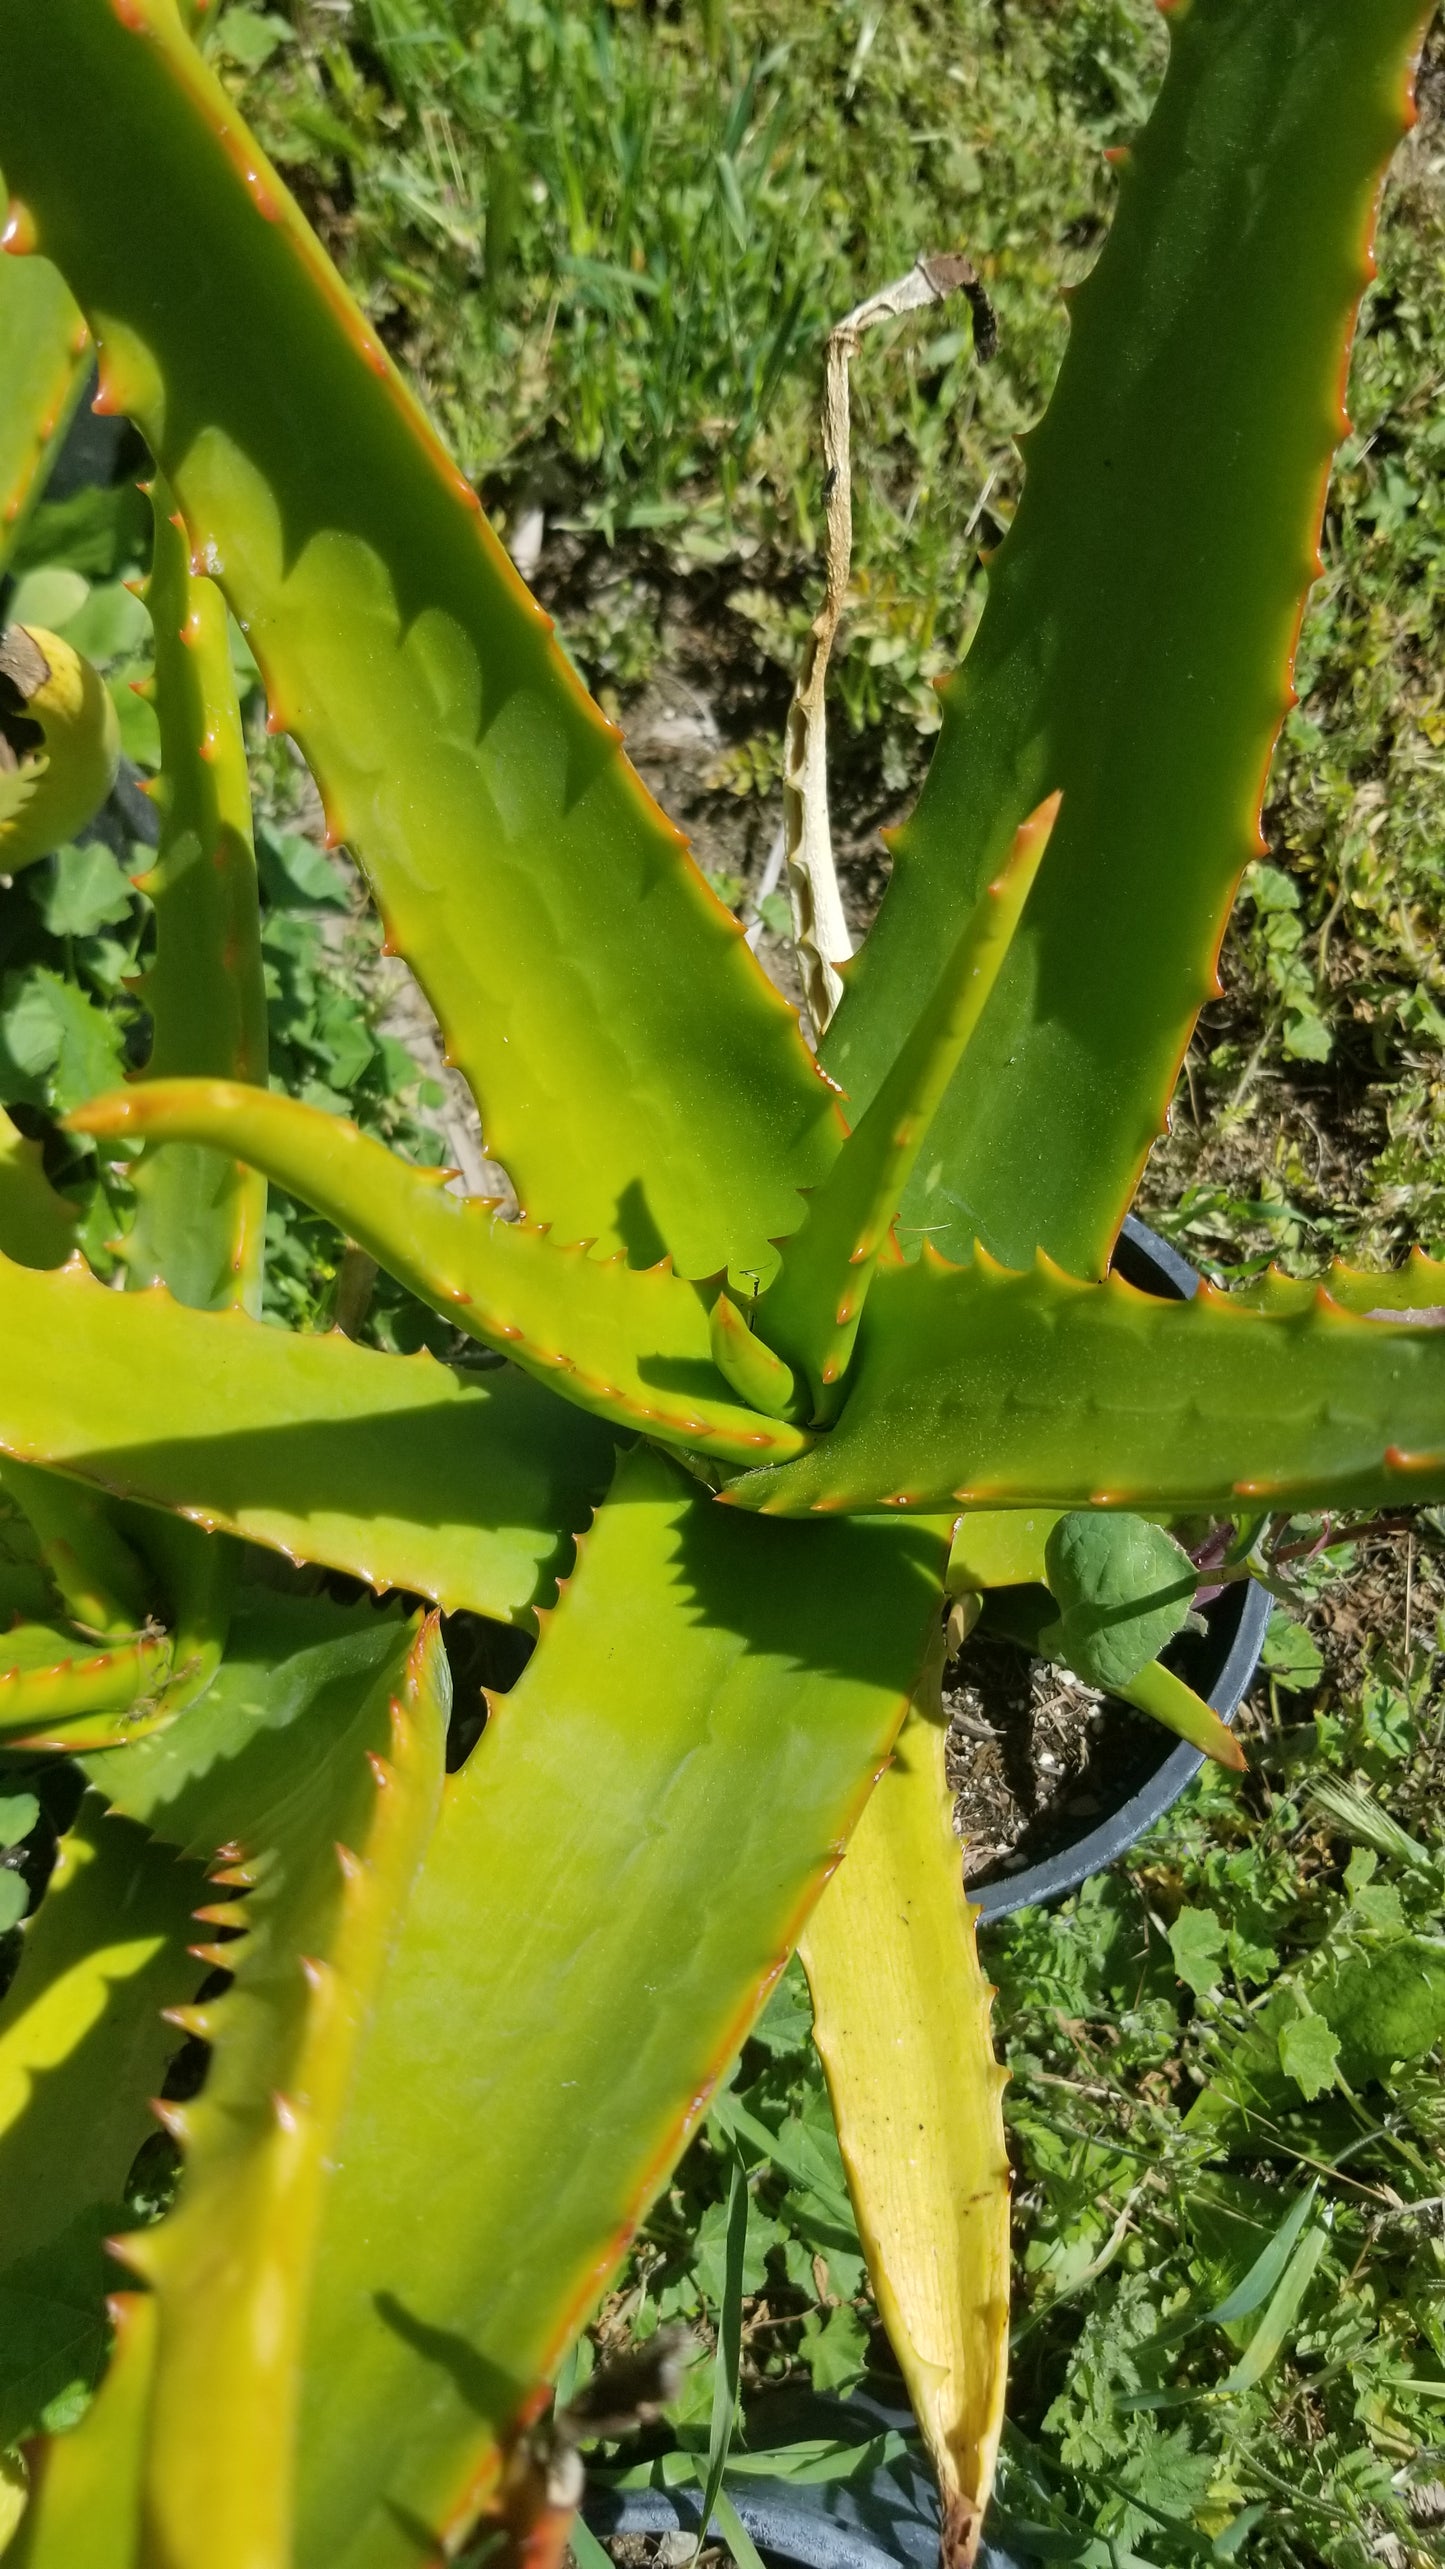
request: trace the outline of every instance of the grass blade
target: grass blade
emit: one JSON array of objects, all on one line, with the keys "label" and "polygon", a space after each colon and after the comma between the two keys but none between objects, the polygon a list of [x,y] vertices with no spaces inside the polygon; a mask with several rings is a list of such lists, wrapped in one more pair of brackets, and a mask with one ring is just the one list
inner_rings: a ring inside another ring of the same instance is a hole
[{"label": "grass blade", "polygon": [[700,2553],[718,2499],[737,2414],[740,2375],[743,2283],[749,2201],[748,2177],[740,2155],[735,2154],[730,2181],[725,2239],[724,2289],[719,2314],[713,2401],[698,2548]]}]

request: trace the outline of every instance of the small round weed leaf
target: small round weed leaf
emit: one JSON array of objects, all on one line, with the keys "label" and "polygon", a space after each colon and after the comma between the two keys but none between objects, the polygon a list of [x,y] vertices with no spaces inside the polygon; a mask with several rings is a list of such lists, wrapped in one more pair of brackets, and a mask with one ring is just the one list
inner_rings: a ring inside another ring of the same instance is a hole
[{"label": "small round weed leaf", "polygon": [[1049,1536],[1045,1557],[1049,1586],[1060,1607],[1060,1618],[1040,1636],[1045,1648],[1062,1659],[1089,1683],[1104,1688],[1127,1685],[1182,1627],[1190,1608],[1196,1576],[1186,1553],[1164,1529],[1138,1516],[1080,1511],[1063,1518]]}]

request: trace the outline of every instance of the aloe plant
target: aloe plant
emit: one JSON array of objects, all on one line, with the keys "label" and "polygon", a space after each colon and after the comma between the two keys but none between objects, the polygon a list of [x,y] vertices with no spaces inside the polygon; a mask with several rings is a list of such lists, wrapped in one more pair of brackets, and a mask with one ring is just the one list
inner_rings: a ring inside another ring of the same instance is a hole
[{"label": "aloe plant", "polygon": [[[0,1741],[65,1761],[83,1796],[0,2011],[0,2278],[73,2307],[78,2253],[98,2313],[104,2228],[135,2285],[113,2299],[111,2364],[82,2423],[35,2443],[17,2555],[33,2569],[389,2569],[486,2541],[529,2558],[563,2543],[575,2491],[544,2424],[549,2385],[799,1938],[876,2295],[940,2473],[947,2559],[972,2557],[998,2440],[1006,2333],[1006,2166],[987,2011],[943,1788],[938,1675],[950,1594],[1226,1757],[1218,1722],[1158,1656],[1191,1609],[1199,1529],[1240,1568],[1270,1513],[1445,1496],[1445,1273],[1431,1266],[1163,1304],[1107,1273],[1111,1247],[1205,993],[1284,705],[1378,185],[1405,118],[1420,0],[1181,0],[1161,101],[1130,162],[968,661],[948,687],[934,767],[818,1058],[627,762],[447,454],[167,0],[0,0],[8,246],[84,314],[100,361],[99,405],[132,416],[154,453],[156,696],[164,759],[147,1068],[69,1120],[136,1170],[122,1294],[91,1277],[34,1144],[0,1136],[0,1446],[13,1625],[0,1653]],[[266,1082],[254,867],[227,612],[436,1012],[521,1206],[476,1200]],[[266,1326],[256,1317],[265,1183],[308,1201],[487,1353],[455,1366]],[[456,1772],[447,1773],[449,1680],[438,1609],[530,1635],[535,1649]],[[174,2207],[147,2227],[117,2211],[171,2036],[207,2046],[205,2086],[157,2106],[180,2160]],[[104,788],[110,750],[78,722],[42,742],[67,829]],[[48,638],[12,633],[8,667],[33,674]],[[6,697],[13,774],[40,751]]]}]

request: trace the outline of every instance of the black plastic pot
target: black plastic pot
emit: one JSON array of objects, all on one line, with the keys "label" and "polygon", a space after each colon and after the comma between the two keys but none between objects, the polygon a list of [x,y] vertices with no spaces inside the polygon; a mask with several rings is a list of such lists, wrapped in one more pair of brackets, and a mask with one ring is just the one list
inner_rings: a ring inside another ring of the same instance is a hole
[{"label": "black plastic pot", "polygon": [[[747,2532],[766,2560],[799,2565],[799,2569],[923,2569],[939,2569],[939,2518],[936,2498],[924,2490],[924,2473],[910,2469],[906,2476],[919,2482],[916,2504],[910,2491],[895,2506],[879,2491],[905,2470],[902,2465],[860,2486],[842,2481],[806,2487],[761,2479],[731,2484],[729,2494]],[[602,2538],[625,2534],[657,2534],[679,2529],[695,2535],[700,2529],[700,2498],[695,2492],[650,2490],[597,2494],[587,2500],[588,2525]],[[1016,2569],[1011,2556],[985,2542],[979,2552],[979,2569]]]},{"label": "black plastic pot", "polygon": [[[768,2562],[798,2564],[798,2569],[901,2569],[938,2569],[940,2529],[938,2498],[930,2472],[910,2455],[861,2482],[838,2481],[804,2484],[737,2475],[729,2479],[728,2494],[752,2540]],[[601,2538],[682,2530],[695,2535],[700,2531],[701,2493],[682,2488],[618,2491],[591,2489],[585,2504],[586,2521]],[[1011,2556],[986,2542],[979,2552],[979,2569],[1016,2569]]]},{"label": "black plastic pot", "polygon": [[[1159,1762],[1154,1771],[1109,1813],[1068,1846],[1041,1862],[969,1886],[986,1920],[1000,1919],[1022,1908],[1057,1899],[1120,1858],[1177,1800],[1204,1762],[1199,1752],[1183,1743],[1170,1747],[1161,1732]],[[1189,1678],[1224,1722],[1232,1722],[1259,1662],[1272,1602],[1266,1590],[1251,1582],[1226,1590],[1207,1610],[1208,1635],[1198,1644],[1198,1661]],[[1114,1259],[1115,1269],[1138,1288],[1169,1298],[1189,1299],[1198,1287],[1198,1274],[1176,1250],[1132,1215],[1125,1221]]]}]

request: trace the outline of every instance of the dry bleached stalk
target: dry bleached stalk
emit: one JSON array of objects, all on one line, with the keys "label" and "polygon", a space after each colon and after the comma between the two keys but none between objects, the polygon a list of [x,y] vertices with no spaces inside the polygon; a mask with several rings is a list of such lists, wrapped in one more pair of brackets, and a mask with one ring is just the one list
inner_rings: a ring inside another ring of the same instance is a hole
[{"label": "dry bleached stalk", "polygon": [[826,345],[822,425],[826,512],[824,600],[808,636],[786,730],[783,783],[784,832],[794,934],[810,1016],[820,1037],[842,994],[837,968],[854,950],[841,905],[831,846],[826,767],[825,684],[829,656],[846,601],[852,546],[849,367],[865,330],[927,306],[962,288],[972,307],[975,351],[985,360],[997,344],[993,309],[966,255],[920,256],[907,274],[860,304],[831,330]]}]

